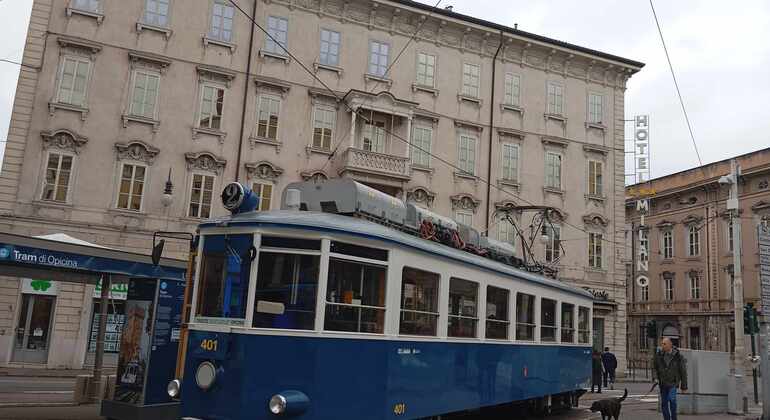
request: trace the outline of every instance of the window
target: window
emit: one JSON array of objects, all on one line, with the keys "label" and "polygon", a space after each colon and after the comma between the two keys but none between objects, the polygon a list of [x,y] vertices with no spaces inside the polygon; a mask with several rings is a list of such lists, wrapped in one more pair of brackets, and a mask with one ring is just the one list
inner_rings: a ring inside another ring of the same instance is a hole
[{"label": "window", "polygon": [[417,78],[416,83],[421,86],[434,87],[434,83],[435,65],[436,57],[433,55],[422,53],[418,53],[417,60]]},{"label": "window", "polygon": [[459,142],[459,150],[458,165],[461,170],[467,174],[471,175],[475,175],[475,165],[476,143],[476,138],[466,135],[460,135]]},{"label": "window", "polygon": [[214,181],[214,176],[197,174],[193,174],[193,178],[191,188],[188,216],[198,218],[209,218],[211,215],[211,209]]},{"label": "window", "polygon": [[437,274],[404,266],[402,274],[401,307],[399,334],[430,336],[436,336],[438,319],[439,318],[438,307],[439,275]]},{"label": "window", "polygon": [[564,111],[563,106],[564,97],[563,92],[563,86],[553,83],[548,83],[548,103],[547,112],[550,114],[559,115],[563,115]]},{"label": "window", "polygon": [[519,106],[520,102],[520,76],[509,73],[505,74],[505,91],[504,104],[506,105]]},{"label": "window", "polygon": [[370,51],[369,70],[369,74],[379,77],[385,77],[388,69],[389,51],[389,45],[385,43],[377,41],[370,41]]},{"label": "window", "polygon": [[600,124],[603,122],[603,96],[598,94],[593,93],[589,93],[588,98],[589,111],[588,114],[589,119],[588,121],[589,123]]},{"label": "window", "polygon": [[259,328],[270,328],[310,330],[314,329],[320,261],[320,241],[315,241],[289,238],[289,241],[282,241],[283,238],[269,238],[263,236],[261,249],[258,257],[259,263],[255,296],[255,304],[253,326]]},{"label": "window", "polygon": [[86,107],[86,95],[91,61],[84,58],[64,57],[61,70],[60,69],[59,85],[56,99],[58,103],[67,104],[82,107]]},{"label": "window", "polygon": [[639,298],[640,302],[647,302],[649,299],[649,286],[640,286],[640,293]]},{"label": "window", "polygon": [[491,286],[487,286],[486,321],[486,338],[491,339],[508,339],[509,324],[510,324],[508,315],[509,297],[510,292],[504,289]]},{"label": "window", "polygon": [[701,344],[700,327],[689,327],[689,348],[693,350],[701,350]]},{"label": "window", "polygon": [[546,152],[545,157],[546,162],[545,166],[546,176],[546,187],[557,189],[561,189],[562,156],[552,152]]},{"label": "window", "polygon": [[325,106],[316,106],[314,110],[314,124],[313,147],[318,149],[331,150],[331,141],[336,122],[336,111],[334,108]]},{"label": "window", "polygon": [[516,300],[516,340],[520,340],[533,341],[536,324],[534,316],[535,296],[522,293],[517,293]]},{"label": "window", "polygon": [[727,232],[728,250],[729,252],[733,252],[734,248],[733,236],[734,228],[734,221],[732,217],[731,216],[728,220],[727,225]]},{"label": "window", "polygon": [[198,123],[199,127],[217,130],[222,129],[222,122],[224,99],[225,91],[223,88],[207,84],[202,85],[200,108],[200,117]]},{"label": "window", "polygon": [[551,225],[546,227],[546,234],[548,238],[545,244],[545,260],[552,263],[558,261],[560,257],[561,246],[560,241],[560,236],[561,231],[560,226]]},{"label": "window", "polygon": [[271,209],[272,195],[273,185],[269,184],[259,183],[254,183],[252,186],[252,190],[254,194],[256,194],[259,199],[259,211],[267,211]]},{"label": "window", "polygon": [[603,238],[602,234],[598,233],[589,233],[589,266],[593,268],[602,269],[602,242]]},{"label": "window", "polygon": [[556,341],[557,326],[556,325],[556,301],[543,298],[541,301],[541,341],[551,342]]},{"label": "window", "polygon": [[246,315],[247,295],[249,287],[252,260],[249,256],[250,250],[253,246],[253,234],[236,234],[234,235],[207,235],[203,237],[203,255],[201,261],[201,271],[198,286],[198,301],[196,313],[197,317],[210,318],[230,318],[232,321],[196,319],[197,321],[243,325]]},{"label": "window", "polygon": [[276,97],[267,95],[260,96],[257,123],[257,136],[263,138],[273,140],[277,140],[277,132],[279,119],[280,103],[280,99]]},{"label": "window", "polygon": [[575,339],[575,306],[572,304],[561,302],[561,343],[573,343]]},{"label": "window", "polygon": [[673,243],[673,231],[669,229],[663,232],[663,255],[664,259],[669,259],[673,258],[673,252],[674,248]]},{"label": "window", "polygon": [[700,232],[699,227],[693,224],[688,227],[688,256],[698,256],[700,252],[699,241],[700,243]]},{"label": "window", "polygon": [[479,98],[480,70],[478,65],[465,63],[463,66],[463,76],[462,80],[463,84],[462,89],[462,94],[472,98]]},{"label": "window", "polygon": [[100,0],[72,0],[71,5],[72,8],[75,9],[97,13],[100,12]]},{"label": "window", "polygon": [[414,165],[425,167],[430,167],[430,158],[431,148],[433,129],[429,127],[422,127],[416,126],[413,128],[412,143],[412,153],[411,157],[413,166]]},{"label": "window", "polygon": [[691,272],[687,275],[689,276],[690,290],[690,299],[701,299],[700,288],[700,281],[699,274],[695,272]]},{"label": "window", "polygon": [[589,177],[588,194],[594,196],[600,197],[603,196],[603,183],[602,166],[602,162],[596,161],[589,161]]},{"label": "window", "polygon": [[146,166],[131,164],[123,164],[122,167],[120,184],[117,203],[117,208],[138,211],[141,210],[146,170]]},{"label": "window", "polygon": [[45,181],[42,194],[42,200],[50,201],[67,202],[70,181],[73,168],[73,156],[58,153],[50,152],[48,156],[45,175]]},{"label": "window", "polygon": [[344,260],[336,257],[330,259],[327,292],[327,299],[324,330],[372,333],[382,334],[384,330],[385,317],[386,267]]},{"label": "window", "polygon": [[319,63],[324,65],[335,66],[339,66],[340,38],[340,33],[338,32],[325,29],[321,29]]},{"label": "window", "polygon": [[448,337],[454,337],[475,338],[478,318],[477,308],[478,302],[478,283],[452,277],[450,280],[449,301]]},{"label": "window", "polygon": [[502,143],[502,178],[505,180],[516,182],[518,181],[518,171],[519,149],[518,144]]},{"label": "window", "polygon": [[472,226],[473,213],[468,211],[458,210],[455,213],[455,221],[461,224],[463,224],[467,226]]},{"label": "window", "polygon": [[144,23],[161,27],[166,27],[168,24],[169,0],[146,0],[145,4]]},{"label": "window", "polygon": [[674,297],[674,279],[672,275],[664,275],[664,301],[673,301]]},{"label": "window", "polygon": [[590,331],[590,308],[584,307],[579,307],[578,314],[578,343],[583,344],[589,343]]},{"label": "window", "polygon": [[225,0],[215,0],[213,7],[212,18],[210,32],[210,37],[217,40],[228,42],[232,41],[232,36],[234,12],[234,8],[230,3]]},{"label": "window", "polygon": [[268,16],[268,25],[265,43],[265,50],[270,53],[280,55],[286,55],[287,45],[288,21],[286,18],[273,16]]},{"label": "window", "polygon": [[379,153],[385,153],[385,148],[386,135],[385,130],[385,121],[378,121],[371,118],[369,120],[364,122],[362,129],[362,146],[363,150]]},{"label": "window", "polygon": [[146,72],[141,70],[134,71],[133,91],[130,107],[130,114],[134,116],[144,117],[150,119],[155,119],[160,77],[158,74]]},{"label": "window", "polygon": [[516,244],[517,234],[516,230],[510,221],[503,215],[498,217],[497,226],[498,224],[498,240],[509,244],[515,247]]},{"label": "window", "polygon": [[646,325],[642,324],[639,329],[639,349],[641,350],[645,350],[649,349],[649,341],[647,336],[648,332],[648,329]]}]

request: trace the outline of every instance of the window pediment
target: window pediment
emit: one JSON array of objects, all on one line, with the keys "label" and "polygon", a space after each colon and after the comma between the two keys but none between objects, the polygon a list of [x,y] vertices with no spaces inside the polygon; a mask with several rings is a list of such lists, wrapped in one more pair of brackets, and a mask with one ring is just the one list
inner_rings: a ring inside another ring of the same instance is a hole
[{"label": "window pediment", "polygon": [[291,85],[279,79],[274,78],[265,76],[255,76],[254,79],[256,86],[261,89],[279,94],[283,99],[285,96],[291,88]]},{"label": "window pediment", "polygon": [[427,207],[432,207],[436,196],[436,194],[428,189],[424,187],[416,187],[406,191],[407,201],[416,203],[424,205]]},{"label": "window pediment", "polygon": [[199,82],[207,81],[211,81],[223,83],[229,88],[233,79],[236,77],[236,73],[221,67],[198,65],[197,67],[197,71],[200,77]]},{"label": "window pediment", "polygon": [[161,73],[164,73],[167,67],[171,64],[172,61],[162,56],[136,51],[129,51],[128,53],[131,67],[132,69],[141,68],[146,68],[155,70]]},{"label": "window pediment", "polygon": [[682,223],[686,225],[691,225],[699,223],[703,220],[703,217],[693,215],[689,215],[683,219]]},{"label": "window pediment", "polygon": [[583,216],[583,221],[586,226],[597,228],[601,228],[602,229],[607,227],[609,223],[609,219],[602,215],[597,213],[591,213]]},{"label": "window pediment", "polygon": [[674,223],[665,219],[656,224],[656,228],[663,230],[669,230],[673,228],[674,224]]},{"label": "window pediment", "polygon": [[102,47],[101,45],[82,38],[65,36],[58,36],[57,41],[61,48],[60,53],[67,53],[84,56],[94,59],[96,54],[101,51]]},{"label": "window pediment", "polygon": [[41,132],[41,136],[43,141],[43,149],[46,150],[50,148],[57,148],[57,149],[70,151],[78,154],[83,146],[88,142],[88,138],[65,129],[52,132],[48,131]]},{"label": "window pediment", "polygon": [[118,160],[127,160],[127,159],[139,161],[147,163],[148,165],[152,165],[156,156],[157,156],[160,150],[143,142],[137,140],[127,143],[116,143],[115,146],[116,147]]},{"label": "window pediment", "polygon": [[186,153],[185,158],[188,170],[200,170],[214,173],[220,176],[226,164],[226,160],[219,158],[208,152],[200,152],[198,153]]},{"label": "window pediment", "polygon": [[309,171],[301,172],[300,175],[304,181],[308,181],[321,182],[328,180],[329,176],[323,171],[318,170]]},{"label": "window pediment", "polygon": [[475,213],[481,202],[481,200],[477,199],[469,194],[459,194],[450,197],[451,202],[453,210],[470,210]]},{"label": "window pediment", "polygon": [[267,161],[262,161],[255,163],[247,163],[244,165],[247,171],[248,177],[250,179],[260,179],[274,181],[283,174],[283,169],[280,168]]}]

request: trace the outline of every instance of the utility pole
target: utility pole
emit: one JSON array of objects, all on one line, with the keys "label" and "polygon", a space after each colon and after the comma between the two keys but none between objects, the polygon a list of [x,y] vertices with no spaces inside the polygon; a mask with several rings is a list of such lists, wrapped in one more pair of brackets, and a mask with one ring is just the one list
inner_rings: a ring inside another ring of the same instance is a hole
[{"label": "utility pole", "polygon": [[732,235],[733,247],[733,264],[734,282],[733,286],[734,324],[734,337],[735,347],[732,356],[730,374],[728,378],[728,413],[733,414],[743,414],[747,404],[745,393],[745,378],[743,366],[744,348],[744,332],[743,317],[744,303],[741,261],[741,227],[739,211],[739,188],[740,168],[736,159],[731,159],[731,172],[729,176],[724,176],[719,179],[719,184],[728,184],[730,188],[730,195],[727,201],[727,209],[730,213],[730,218],[733,229]]}]

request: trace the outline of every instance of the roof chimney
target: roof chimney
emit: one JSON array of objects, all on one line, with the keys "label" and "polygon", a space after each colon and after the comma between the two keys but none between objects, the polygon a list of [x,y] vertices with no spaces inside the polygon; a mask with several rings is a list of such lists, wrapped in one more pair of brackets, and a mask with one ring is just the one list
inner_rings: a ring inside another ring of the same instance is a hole
[{"label": "roof chimney", "polygon": [[447,5],[449,6],[445,6],[444,9],[451,12],[452,10],[453,12],[453,6],[451,5]]}]

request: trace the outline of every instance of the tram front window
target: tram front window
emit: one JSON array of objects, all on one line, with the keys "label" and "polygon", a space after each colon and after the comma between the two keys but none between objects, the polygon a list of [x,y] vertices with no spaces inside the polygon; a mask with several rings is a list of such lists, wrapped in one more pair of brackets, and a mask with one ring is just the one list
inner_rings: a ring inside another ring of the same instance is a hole
[{"label": "tram front window", "polygon": [[253,234],[237,234],[235,235],[207,235],[203,237],[203,251],[198,289],[198,305],[196,313],[196,319],[201,322],[236,324],[243,324],[245,317],[247,300],[246,296],[248,291],[253,252]]},{"label": "tram front window", "polygon": [[385,267],[341,260],[330,258],[327,294],[327,301],[324,327],[326,330],[371,333],[376,333],[380,334],[384,331],[386,271]]},{"label": "tram front window", "polygon": [[[255,296],[255,307],[253,321],[253,326],[260,328],[271,328],[313,330],[314,324],[320,259],[319,255],[298,254],[283,252],[268,252],[261,250],[259,257],[259,264]],[[265,310],[265,308],[280,308],[280,310]]]}]

